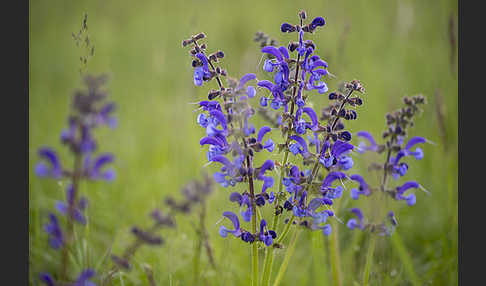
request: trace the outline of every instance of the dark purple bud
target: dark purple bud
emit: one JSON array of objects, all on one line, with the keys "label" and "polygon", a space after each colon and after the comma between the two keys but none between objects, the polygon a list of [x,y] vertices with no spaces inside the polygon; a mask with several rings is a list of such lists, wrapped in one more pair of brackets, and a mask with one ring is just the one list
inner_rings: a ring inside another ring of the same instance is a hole
[{"label": "dark purple bud", "polygon": [[305,18],[306,20],[307,14],[306,16],[306,11],[302,10],[299,12],[299,17],[304,20]]},{"label": "dark purple bud", "polygon": [[325,21],[323,17],[318,17],[314,18],[314,19],[311,24],[312,29],[314,29],[319,26],[323,26],[325,25]]},{"label": "dark purple bud", "polygon": [[292,202],[291,204],[289,201],[285,201],[283,208],[287,210],[287,211],[291,211],[293,208]]},{"label": "dark purple bud", "polygon": [[263,196],[257,196],[255,200],[255,204],[260,207],[265,205],[265,198],[264,200]]},{"label": "dark purple bud", "polygon": [[295,26],[292,25],[288,23],[283,23],[281,26],[281,31],[285,33],[287,32],[290,33],[295,31],[296,30]]},{"label": "dark purple bud", "polygon": [[345,132],[341,132],[339,135],[339,137],[345,141],[350,141],[352,137],[350,132],[348,131],[343,131]]},{"label": "dark purple bud", "polygon": [[219,58],[224,58],[225,55],[224,52],[219,50],[219,51],[216,52],[216,57]]}]

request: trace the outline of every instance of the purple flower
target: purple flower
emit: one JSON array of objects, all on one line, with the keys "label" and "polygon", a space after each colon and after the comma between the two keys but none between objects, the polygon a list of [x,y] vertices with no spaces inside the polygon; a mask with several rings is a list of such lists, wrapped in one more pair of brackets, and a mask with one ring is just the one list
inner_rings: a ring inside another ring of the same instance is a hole
[{"label": "purple flower", "polygon": [[262,107],[266,107],[268,104],[268,98],[262,96],[260,99],[260,104]]},{"label": "purple flower", "polygon": [[115,110],[116,106],[113,102],[109,102],[104,105],[100,110],[97,116],[97,124],[102,125],[100,124],[105,124],[109,127],[113,129],[117,127],[117,121],[116,117],[110,115]]},{"label": "purple flower", "polygon": [[409,196],[404,196],[404,193],[408,190],[412,188],[419,188],[420,186],[417,182],[413,181],[409,181],[396,188],[396,192],[395,199],[400,200],[406,200],[406,201],[409,206],[413,206],[416,202],[416,197],[414,193],[407,195]]},{"label": "purple flower", "polygon": [[292,144],[289,146],[289,150],[291,151],[293,155],[301,154],[304,158],[307,158],[309,156],[307,144],[305,140],[301,137],[296,135],[293,135],[288,138],[297,142],[296,144]]},{"label": "purple flower", "polygon": [[392,172],[392,176],[397,179],[401,176],[405,175],[408,169],[408,165],[405,163],[399,161],[404,157],[409,156],[413,156],[417,160],[421,160],[423,157],[423,153],[422,149],[418,147],[413,151],[409,150],[415,145],[421,143],[425,143],[428,141],[422,137],[412,137],[407,143],[404,149],[402,149],[397,153],[396,158],[390,157],[390,162],[393,166]]},{"label": "purple flower", "polygon": [[44,162],[40,162],[36,165],[35,170],[36,175],[40,177],[50,177],[58,179],[62,176],[62,167],[60,163],[59,159],[55,151],[49,147],[46,147],[39,149],[38,154],[42,158],[49,163],[47,164]]},{"label": "purple flower", "polygon": [[86,269],[79,275],[73,286],[96,286],[96,284],[90,281],[89,281],[95,274],[94,270],[90,269]]},{"label": "purple flower", "polygon": [[390,221],[393,226],[397,226],[398,224],[398,222],[393,211],[391,211],[387,214],[387,218],[388,217]]},{"label": "purple flower", "polygon": [[283,58],[281,52],[276,47],[272,46],[265,46],[267,47],[263,47],[261,51],[263,53],[265,53],[273,55],[278,61],[279,62],[283,61]]},{"label": "purple flower", "polygon": [[273,160],[266,160],[259,169],[260,169],[257,176],[257,179],[262,181],[264,182],[262,188],[262,193],[266,191],[266,189],[270,188],[273,186],[274,182],[273,177],[269,176],[264,176],[265,172],[269,170],[273,170],[275,165]]},{"label": "purple flower", "polygon": [[[94,270],[88,268],[82,272],[80,274],[75,282],[73,283],[66,284],[66,285],[77,286],[96,286],[96,284],[89,280],[95,275],[95,274]],[[40,276],[41,281],[48,286],[54,286],[58,285],[51,275],[48,273],[41,273]],[[58,284],[61,285],[65,285],[63,284]]]},{"label": "purple flower", "polygon": [[56,286],[55,281],[52,276],[48,273],[40,273],[40,275],[39,276],[41,281],[48,286]]},{"label": "purple flower", "polygon": [[263,218],[260,222],[260,227],[259,240],[263,242],[267,246],[271,246],[273,243],[273,238],[274,240],[277,236],[276,232],[272,230],[267,230],[266,232],[267,226],[267,224],[265,220]]},{"label": "purple flower", "polygon": [[[271,131],[271,128],[267,126],[264,126],[260,128],[260,129],[257,136],[257,142],[262,143],[263,138],[265,135],[266,134]],[[263,145],[263,148],[270,152],[273,152],[274,148],[274,143],[272,139],[268,139]]]},{"label": "purple flower", "polygon": [[[299,200],[299,201],[298,205],[294,205],[293,210],[294,215],[298,217],[305,217],[307,214],[306,208],[305,201],[307,197],[307,192],[305,191],[303,191]],[[297,195],[297,192],[295,192],[295,195]]]},{"label": "purple flower", "polygon": [[321,190],[325,190],[329,188],[333,183],[336,180],[341,180],[347,178],[347,176],[345,173],[341,172],[330,172],[324,179],[321,186]]},{"label": "purple flower", "polygon": [[44,225],[44,231],[48,234],[50,246],[54,249],[59,249],[64,243],[64,239],[62,231],[60,227],[58,219],[53,213],[49,213],[49,218],[50,222]]},{"label": "purple flower", "polygon": [[362,153],[366,152],[364,151],[368,151],[377,152],[378,150],[378,146],[372,135],[369,132],[365,131],[360,131],[355,134],[359,137],[361,137],[367,140],[369,144],[368,146],[364,141],[360,142],[357,148],[357,152]]},{"label": "purple flower", "polygon": [[220,228],[219,232],[220,236],[224,238],[228,236],[228,232],[234,235],[235,237],[239,237],[242,233],[242,231],[240,227],[238,216],[232,212],[228,211],[223,212],[223,216],[227,218],[232,222],[234,229],[230,229],[223,225]]},{"label": "purple flower", "polygon": [[350,193],[352,198],[355,200],[357,200],[361,194],[362,195],[369,196],[371,193],[367,184],[362,176],[358,174],[355,174],[350,176],[350,179],[359,183],[359,189],[353,188]]},{"label": "purple flower", "polygon": [[246,193],[242,195],[237,192],[233,192],[230,196],[230,201],[238,203],[241,208],[244,204],[247,208],[246,211],[241,210],[240,213],[244,221],[249,222],[251,221],[252,213],[252,208],[249,196]]},{"label": "purple flower", "polygon": [[322,227],[322,230],[323,234],[327,236],[331,234],[332,230],[332,228],[330,224],[326,224],[326,225]]},{"label": "purple flower", "polygon": [[[319,162],[327,168],[331,168],[332,166],[336,166],[342,168],[340,169],[346,170],[350,169],[353,165],[353,160],[349,157],[345,155],[350,151],[354,149],[354,146],[346,142],[339,140],[337,140],[333,145],[331,149],[330,155],[327,157],[324,156],[320,157]],[[324,155],[328,148],[329,148],[330,142],[326,141],[323,147],[324,149],[322,153]]]},{"label": "purple flower", "polygon": [[112,169],[108,169],[104,171],[102,169],[108,164],[114,162],[114,155],[107,153],[99,155],[92,163],[89,153],[85,156],[84,169],[85,175],[90,179],[94,180],[98,180],[113,181],[115,177],[115,171]]},{"label": "purple flower", "polygon": [[318,17],[314,18],[310,25],[311,30],[313,30],[318,27],[323,26],[325,25],[325,21],[323,17]]},{"label": "purple flower", "polygon": [[283,23],[281,26],[281,31],[284,33],[290,33],[295,31],[296,30],[295,26],[292,25],[288,23]]},{"label": "purple flower", "polygon": [[352,208],[350,211],[358,218],[359,222],[359,223],[353,218],[348,220],[347,224],[346,224],[349,229],[359,228],[359,229],[363,230],[365,226],[364,225],[363,220],[363,216],[362,211],[358,208]]},{"label": "purple flower", "polygon": [[303,112],[307,114],[310,118],[311,119],[312,125],[309,126],[311,127],[310,129],[314,131],[315,131],[318,126],[317,114],[316,113],[311,107],[304,107],[303,110]]},{"label": "purple flower", "polygon": [[196,86],[200,86],[204,83],[202,82],[211,78],[211,74],[208,67],[208,61],[205,55],[204,54],[200,52],[196,54],[196,57],[200,60],[203,65],[199,66],[194,69],[193,80],[194,78],[194,83]]}]

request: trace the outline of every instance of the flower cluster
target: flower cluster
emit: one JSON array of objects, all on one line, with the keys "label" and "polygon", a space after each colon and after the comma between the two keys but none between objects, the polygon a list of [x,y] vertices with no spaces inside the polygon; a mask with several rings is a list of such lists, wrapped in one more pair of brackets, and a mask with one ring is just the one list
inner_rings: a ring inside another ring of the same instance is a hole
[{"label": "flower cluster", "polygon": [[[424,138],[417,136],[412,137],[406,141],[408,127],[413,127],[413,120],[420,110],[420,105],[425,104],[425,98],[421,95],[410,97],[404,97],[403,102],[406,106],[386,115],[387,130],[382,135],[385,140],[384,144],[378,144],[372,135],[366,131],[361,131],[356,134],[361,140],[357,148],[357,152],[362,153],[369,152],[380,153],[387,153],[384,165],[374,164],[369,169],[379,170],[383,171],[383,178],[380,186],[376,188],[369,186],[362,176],[355,175],[351,179],[359,183],[359,189],[353,188],[351,191],[351,199],[358,200],[361,195],[368,196],[372,194],[373,190],[378,190],[390,195],[395,200],[402,200],[406,202],[408,206],[413,206],[416,202],[416,194],[408,192],[411,189],[420,189],[428,193],[425,188],[415,181],[409,181],[390,189],[387,184],[389,176],[396,180],[406,175],[409,165],[404,161],[407,157],[411,157],[417,160],[421,160],[424,155],[423,150],[415,145],[431,142]],[[378,228],[381,234],[390,234],[396,225],[398,224],[393,211],[389,212],[384,223],[377,224],[363,224],[363,215],[360,209],[352,209],[351,212],[355,214],[359,220],[359,225],[355,219],[350,219],[346,225],[351,229],[357,228],[362,229],[370,228],[372,230]]]},{"label": "flower cluster", "polygon": [[[72,242],[73,222],[86,226],[87,221],[84,212],[88,205],[88,198],[79,195],[79,181],[84,180],[97,180],[112,181],[115,177],[115,171],[107,167],[115,159],[111,153],[104,153],[95,155],[98,145],[94,137],[94,130],[101,126],[108,126],[112,128],[116,127],[116,119],[112,114],[115,108],[115,103],[106,101],[108,94],[102,88],[107,80],[107,76],[88,76],[83,79],[88,89],[75,91],[73,99],[72,112],[68,119],[68,128],[62,131],[60,138],[61,142],[68,147],[74,158],[74,168],[69,168],[62,164],[60,159],[55,150],[49,147],[41,147],[37,153],[42,160],[36,165],[35,170],[36,175],[42,178],[51,178],[57,180],[65,179],[70,180],[65,189],[66,195],[65,201],[56,201],[55,207],[60,214],[67,217],[66,229],[62,228],[58,215],[49,212],[49,222],[43,226],[48,235],[49,246],[57,250],[62,249],[61,279],[65,279],[67,249]],[[83,285],[93,274],[92,270],[85,270],[74,285]],[[49,274],[42,274],[43,281],[49,285],[55,282]]]},{"label": "flower cluster", "polygon": [[[391,194],[398,200],[406,200],[409,205],[415,204],[415,196],[404,194],[409,189],[420,185],[408,182],[392,191],[386,190],[386,179],[388,175],[397,178],[404,175],[409,166],[400,160],[409,155],[421,160],[423,153],[420,148],[412,149],[416,144],[426,142],[422,137],[413,137],[403,147],[406,128],[412,124],[411,119],[418,110],[418,105],[425,101],[419,96],[406,100],[407,107],[387,117],[389,129],[383,138],[388,138],[386,145],[377,145],[372,136],[366,132],[357,132],[357,137],[366,139],[369,144],[352,145],[353,133],[346,129],[345,122],[358,119],[357,109],[363,105],[364,86],[358,79],[342,83],[338,90],[330,92],[325,79],[330,75],[328,63],[317,54],[318,47],[308,37],[326,24],[324,18],[317,17],[306,23],[307,16],[305,11],[300,11],[298,24],[283,23],[280,28],[282,33],[296,35],[297,40],[281,46],[262,32],[258,32],[254,40],[260,44],[264,59],[262,67],[264,73],[261,79],[255,73],[249,73],[238,79],[231,78],[218,64],[225,55],[221,50],[207,55],[207,45],[198,42],[206,37],[203,32],[183,41],[183,47],[192,46],[191,50],[194,85],[200,86],[215,79],[220,89],[208,91],[208,100],[199,101],[200,112],[196,121],[206,131],[199,144],[207,148],[207,160],[218,168],[213,177],[223,188],[233,188],[228,200],[239,209],[239,215],[232,211],[224,211],[222,221],[230,221],[220,226],[219,233],[221,237],[234,236],[252,245],[253,267],[253,284],[258,285],[258,261],[257,244],[267,246],[262,284],[267,285],[269,281],[274,248],[280,248],[280,244],[293,226],[321,231],[325,235],[330,235],[333,230],[327,219],[335,219],[341,223],[333,208],[336,199],[340,198],[347,189],[345,183],[358,184],[349,193],[354,200],[371,195],[376,188],[371,187],[360,174],[348,174],[355,164],[351,155],[371,151],[380,153],[387,150],[388,154],[384,168],[384,178],[381,189]],[[381,229],[382,233],[391,233],[384,224],[368,224],[360,208],[351,208],[350,213],[354,216],[345,224],[351,229]],[[313,108],[312,99],[326,94],[330,104],[322,110],[320,119]],[[258,105],[258,114],[273,125],[256,127],[251,119]],[[265,220],[260,209],[269,206],[274,209],[272,220]],[[394,212],[388,212],[387,219],[393,228],[398,224]],[[282,161],[268,159],[271,152],[283,153]],[[282,231],[279,224],[281,216],[286,216]],[[242,222],[252,223],[247,228]],[[257,184],[261,184],[261,190],[257,190]],[[279,175],[274,177],[273,170]],[[261,165],[253,166],[260,161]]]},{"label": "flower cluster", "polygon": [[[292,212],[301,222],[308,218],[312,223],[303,223],[313,229],[321,229],[326,235],[331,233],[330,224],[324,225],[328,217],[333,217],[332,201],[342,195],[343,187],[335,184],[349,178],[342,172],[351,169],[354,163],[349,154],[355,147],[350,144],[351,133],[344,130],[343,120],[352,120],[357,118],[355,107],[364,103],[359,96],[350,97],[353,91],[364,93],[364,88],[357,79],[347,84],[346,95],[331,92],[328,97],[338,105],[333,110],[328,123],[324,125],[319,122],[317,114],[310,104],[310,93],[315,90],[319,95],[329,91],[324,79],[328,74],[328,64],[316,52],[317,48],[313,40],[305,39],[305,34],[314,33],[317,28],[325,25],[325,19],[317,17],[305,25],[306,13],[300,12],[300,24],[294,25],[283,23],[280,30],[284,33],[297,33],[298,41],[291,41],[287,46],[276,46],[276,41],[268,41],[269,37],[260,32],[254,40],[267,43],[261,50],[266,57],[262,70],[271,75],[271,79],[258,80],[255,74],[246,74],[239,80],[228,77],[217,64],[223,52],[206,55],[206,44],[197,43],[206,36],[202,33],[183,41],[183,46],[192,45],[191,53],[193,57],[194,83],[198,86],[215,78],[220,89],[209,91],[208,99],[198,103],[202,111],[197,118],[197,122],[207,133],[200,141],[201,146],[208,145],[207,160],[221,165],[220,170],[214,173],[214,178],[223,188],[236,187],[238,183],[249,184],[245,191],[232,192],[228,198],[241,209],[240,214],[244,222],[252,222],[252,230],[246,230],[241,226],[238,216],[233,212],[226,212],[222,215],[231,222],[233,227],[220,226],[220,235],[224,237],[231,234],[249,243],[261,241],[268,246],[277,236],[276,225],[268,226],[265,219],[260,218],[260,232],[256,228],[256,218],[259,214],[258,208],[274,204],[276,217],[282,214],[284,209]],[[255,127],[249,120],[255,113],[253,99],[259,89],[264,92],[257,101],[261,109],[271,109],[280,113],[278,128],[284,142],[278,145],[270,138],[277,130],[268,126]],[[267,159],[258,167],[252,166],[257,153],[267,154],[276,151],[285,153],[282,163]],[[275,190],[275,178],[266,172],[280,168],[281,176],[277,180],[279,188]],[[328,172],[327,177],[316,182],[320,175],[318,170],[322,165]],[[259,180],[262,184],[261,191],[257,193],[254,185]],[[302,164],[289,164],[290,155]],[[227,88],[223,84],[222,77],[226,78]],[[250,83],[256,79],[256,88]],[[282,191],[284,185],[287,192]]]}]

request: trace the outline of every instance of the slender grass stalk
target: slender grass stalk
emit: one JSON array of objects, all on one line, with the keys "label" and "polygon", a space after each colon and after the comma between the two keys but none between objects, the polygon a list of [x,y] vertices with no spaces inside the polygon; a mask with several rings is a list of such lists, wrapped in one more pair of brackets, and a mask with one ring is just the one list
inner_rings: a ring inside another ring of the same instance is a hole
[{"label": "slender grass stalk", "polygon": [[[268,247],[267,250],[265,258],[264,270],[262,278],[262,282],[261,284],[262,286],[269,285],[273,263],[275,247]],[[293,214],[286,226],[281,235],[277,238],[276,243],[278,244],[282,242],[285,237],[288,233],[292,224],[292,222],[295,217]]]},{"label": "slender grass stalk", "polygon": [[325,259],[325,253],[323,236],[322,232],[317,231],[311,233],[312,239],[311,251],[313,264],[313,280],[315,285],[323,286],[328,285],[327,272],[327,267]]},{"label": "slender grass stalk", "polygon": [[291,256],[292,256],[295,249],[295,246],[299,236],[302,230],[298,229],[296,229],[293,236],[288,248],[285,256],[274,283],[273,282],[273,286],[278,286],[280,283],[285,273],[287,268],[290,261]]},{"label": "slender grass stalk", "polygon": [[412,285],[417,286],[421,285],[420,280],[414,270],[413,264],[407,250],[405,245],[403,243],[399,234],[395,231],[396,232],[392,234],[391,239],[392,245],[404,266],[408,276]]},{"label": "slender grass stalk", "polygon": [[376,240],[376,236],[375,235],[371,235],[367,252],[365,266],[363,276],[363,286],[368,286],[369,284],[369,278],[371,269],[373,262],[373,257]]},{"label": "slender grass stalk", "polygon": [[329,241],[329,248],[331,263],[333,283],[334,286],[340,286],[342,285],[342,281],[340,263],[339,239],[338,236],[338,228],[339,224],[336,220],[332,220],[331,224],[333,229],[332,233],[331,238]]},{"label": "slender grass stalk", "polygon": [[268,247],[266,250],[265,258],[264,263],[264,267],[262,277],[261,285],[264,286],[269,284],[269,282],[271,274],[271,269],[273,265],[273,261],[275,248],[273,247]]},{"label": "slender grass stalk", "polygon": [[198,285],[199,281],[199,272],[200,256],[202,243],[199,239],[196,243],[196,252],[193,259],[194,267],[194,285]]},{"label": "slender grass stalk", "polygon": [[295,219],[295,215],[293,213],[291,217],[288,222],[285,227],[285,228],[280,236],[279,238],[278,236],[276,243],[281,243],[285,237],[288,233],[292,224],[293,220]]}]

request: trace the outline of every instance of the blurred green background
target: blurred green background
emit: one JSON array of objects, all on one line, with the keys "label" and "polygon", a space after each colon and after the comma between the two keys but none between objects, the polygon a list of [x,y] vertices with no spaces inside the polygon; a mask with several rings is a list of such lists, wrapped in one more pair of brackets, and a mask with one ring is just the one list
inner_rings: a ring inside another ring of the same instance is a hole
[{"label": "blurred green background", "polygon": [[[210,52],[221,48],[226,54],[223,64],[231,76],[240,77],[248,72],[255,72],[262,78],[259,46],[252,41],[256,31],[263,31],[285,45],[297,35],[279,32],[281,22],[296,23],[298,10],[305,9],[309,17],[323,16],[328,24],[313,35],[318,54],[329,63],[329,71],[337,77],[327,81],[330,90],[335,90],[340,81],[360,79],[366,88],[365,103],[359,110],[359,118],[347,125],[354,132],[365,129],[379,137],[385,126],[384,114],[401,106],[401,96],[422,93],[429,101],[410,134],[424,136],[437,144],[424,146],[425,157],[422,161],[408,160],[411,169],[405,178],[417,180],[431,192],[431,197],[418,191],[416,206],[408,207],[403,203],[389,203],[379,208],[394,208],[400,225],[392,238],[378,239],[370,285],[457,285],[457,95],[457,45],[451,38],[451,32],[457,39],[457,1],[382,0],[376,1],[118,1],[30,1],[29,204],[30,284],[38,285],[38,272],[56,269],[60,255],[47,247],[47,235],[41,230],[55,201],[63,197],[63,183],[35,178],[33,171],[39,146],[55,146],[67,165],[71,164],[68,151],[60,144],[59,135],[67,122],[72,92],[82,86],[79,71],[81,50],[76,47],[71,34],[79,30],[86,11],[90,37],[95,46],[95,54],[88,64],[88,73],[109,73],[108,91],[117,105],[118,129],[98,129],[99,150],[113,152],[116,156],[117,179],[112,183],[84,183],[81,190],[90,198],[88,229],[77,229],[78,235],[86,238],[72,257],[73,271],[90,266],[101,272],[106,267],[101,261],[108,250],[118,254],[131,240],[129,229],[134,224],[149,225],[148,213],[156,206],[163,207],[163,200],[167,194],[179,195],[180,188],[191,179],[200,176],[202,167],[206,162],[205,150],[197,143],[204,132],[195,122],[194,102],[205,98],[208,87],[196,88],[192,83],[192,71],[188,49],[181,48],[181,41],[193,34],[204,31]],[[162,231],[167,244],[154,248],[142,248],[135,257],[134,270],[117,278],[115,285],[144,285],[148,283],[141,265],[147,262],[154,270],[155,278],[160,285],[192,285],[192,258],[195,234],[190,223],[197,218],[194,213],[191,217],[177,217],[178,229]],[[217,222],[225,210],[237,211],[236,207],[228,203],[229,190],[218,187],[209,200],[208,226],[219,269],[212,271],[203,255],[202,278],[206,285],[249,285],[249,246],[235,239],[219,238]],[[301,236],[282,285],[331,285],[327,238],[307,232]],[[356,285],[361,281],[368,236],[347,229],[342,225],[339,230],[341,265],[345,285]],[[348,199],[342,202],[347,206],[361,205],[365,213],[377,207],[373,202],[352,202]],[[372,157],[354,157],[356,168],[366,175],[366,165]],[[327,97],[316,94],[311,97],[315,107],[325,107],[328,102]],[[274,267],[281,263],[282,255],[278,252]],[[282,156],[274,154],[271,159],[279,160]]]}]

